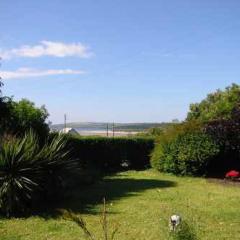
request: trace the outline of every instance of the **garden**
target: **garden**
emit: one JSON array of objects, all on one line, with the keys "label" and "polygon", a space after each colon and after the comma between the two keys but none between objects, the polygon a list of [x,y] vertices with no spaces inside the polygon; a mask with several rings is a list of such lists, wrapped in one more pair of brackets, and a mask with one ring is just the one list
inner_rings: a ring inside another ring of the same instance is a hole
[{"label": "garden", "polygon": [[[153,129],[135,136],[127,137],[78,137],[67,134],[50,133],[48,124],[46,124],[48,113],[44,106],[37,108],[33,102],[25,99],[17,101],[5,96],[0,97],[0,210],[1,214],[0,227],[1,239],[94,239],[238,239],[239,231],[239,184],[232,184],[232,180],[238,180],[240,167],[240,85],[234,84],[225,89],[209,94],[202,102],[190,105],[188,116],[184,122],[171,124],[162,129]],[[171,231],[169,219],[172,214],[178,214],[181,218],[181,222],[175,231]]]}]

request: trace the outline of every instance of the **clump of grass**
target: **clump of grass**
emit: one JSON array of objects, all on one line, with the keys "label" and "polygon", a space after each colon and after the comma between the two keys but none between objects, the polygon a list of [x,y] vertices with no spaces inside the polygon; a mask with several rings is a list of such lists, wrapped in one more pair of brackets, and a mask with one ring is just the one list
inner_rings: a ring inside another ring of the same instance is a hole
[{"label": "clump of grass", "polygon": [[[85,221],[82,217],[76,214],[71,211],[65,211],[63,216],[66,220],[70,220],[74,222],[81,228],[84,233],[86,239],[91,240],[97,240],[94,233],[93,233],[89,230]],[[104,197],[103,202],[103,208],[101,217],[100,222],[102,227],[103,237],[104,240],[114,240],[115,238],[115,236],[118,231],[118,225],[117,225],[112,229],[114,230],[110,232],[108,226],[107,216],[106,201]]]},{"label": "clump of grass", "polygon": [[196,240],[198,239],[194,229],[193,226],[185,221],[182,221],[180,225],[176,230],[170,233],[170,239],[177,240]]}]

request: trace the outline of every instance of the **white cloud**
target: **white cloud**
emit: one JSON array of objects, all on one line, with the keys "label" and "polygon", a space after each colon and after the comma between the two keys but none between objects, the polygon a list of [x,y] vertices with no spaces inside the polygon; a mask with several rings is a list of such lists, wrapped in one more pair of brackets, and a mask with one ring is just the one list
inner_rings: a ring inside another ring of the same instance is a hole
[{"label": "white cloud", "polygon": [[24,57],[35,58],[45,56],[64,57],[68,57],[73,56],[83,58],[88,58],[92,56],[93,54],[90,50],[88,46],[84,45],[81,43],[69,43],[69,44],[61,42],[43,41],[41,41],[38,45],[34,45],[32,46],[28,45],[24,45],[18,48],[16,48],[8,50],[0,50],[0,56],[4,59],[10,59],[16,57]]},{"label": "white cloud", "polygon": [[3,80],[10,79],[18,79],[25,78],[38,77],[56,75],[75,75],[84,74],[85,72],[81,70],[63,69],[58,69],[40,70],[28,68],[20,68],[14,71],[0,71],[0,75]]}]

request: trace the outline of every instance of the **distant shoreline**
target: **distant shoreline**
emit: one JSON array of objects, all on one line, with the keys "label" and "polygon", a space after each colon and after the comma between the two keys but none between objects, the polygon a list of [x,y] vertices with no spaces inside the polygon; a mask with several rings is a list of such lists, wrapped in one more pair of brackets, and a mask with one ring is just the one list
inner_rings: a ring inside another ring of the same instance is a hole
[{"label": "distant shoreline", "polygon": [[[107,136],[107,131],[105,130],[92,130],[88,131],[80,130],[76,129],[81,136]],[[134,135],[140,132],[138,131],[114,131],[114,136],[125,136]],[[109,129],[108,134],[109,137],[113,136],[113,132],[112,130],[110,131]]]}]

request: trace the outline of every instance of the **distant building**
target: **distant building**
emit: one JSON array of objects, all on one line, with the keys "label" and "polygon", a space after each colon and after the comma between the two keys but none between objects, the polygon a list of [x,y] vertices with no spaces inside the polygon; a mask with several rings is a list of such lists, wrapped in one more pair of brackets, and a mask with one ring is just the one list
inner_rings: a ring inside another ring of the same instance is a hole
[{"label": "distant building", "polygon": [[76,129],[72,128],[64,128],[60,130],[59,133],[69,134],[74,135],[80,135]]}]

